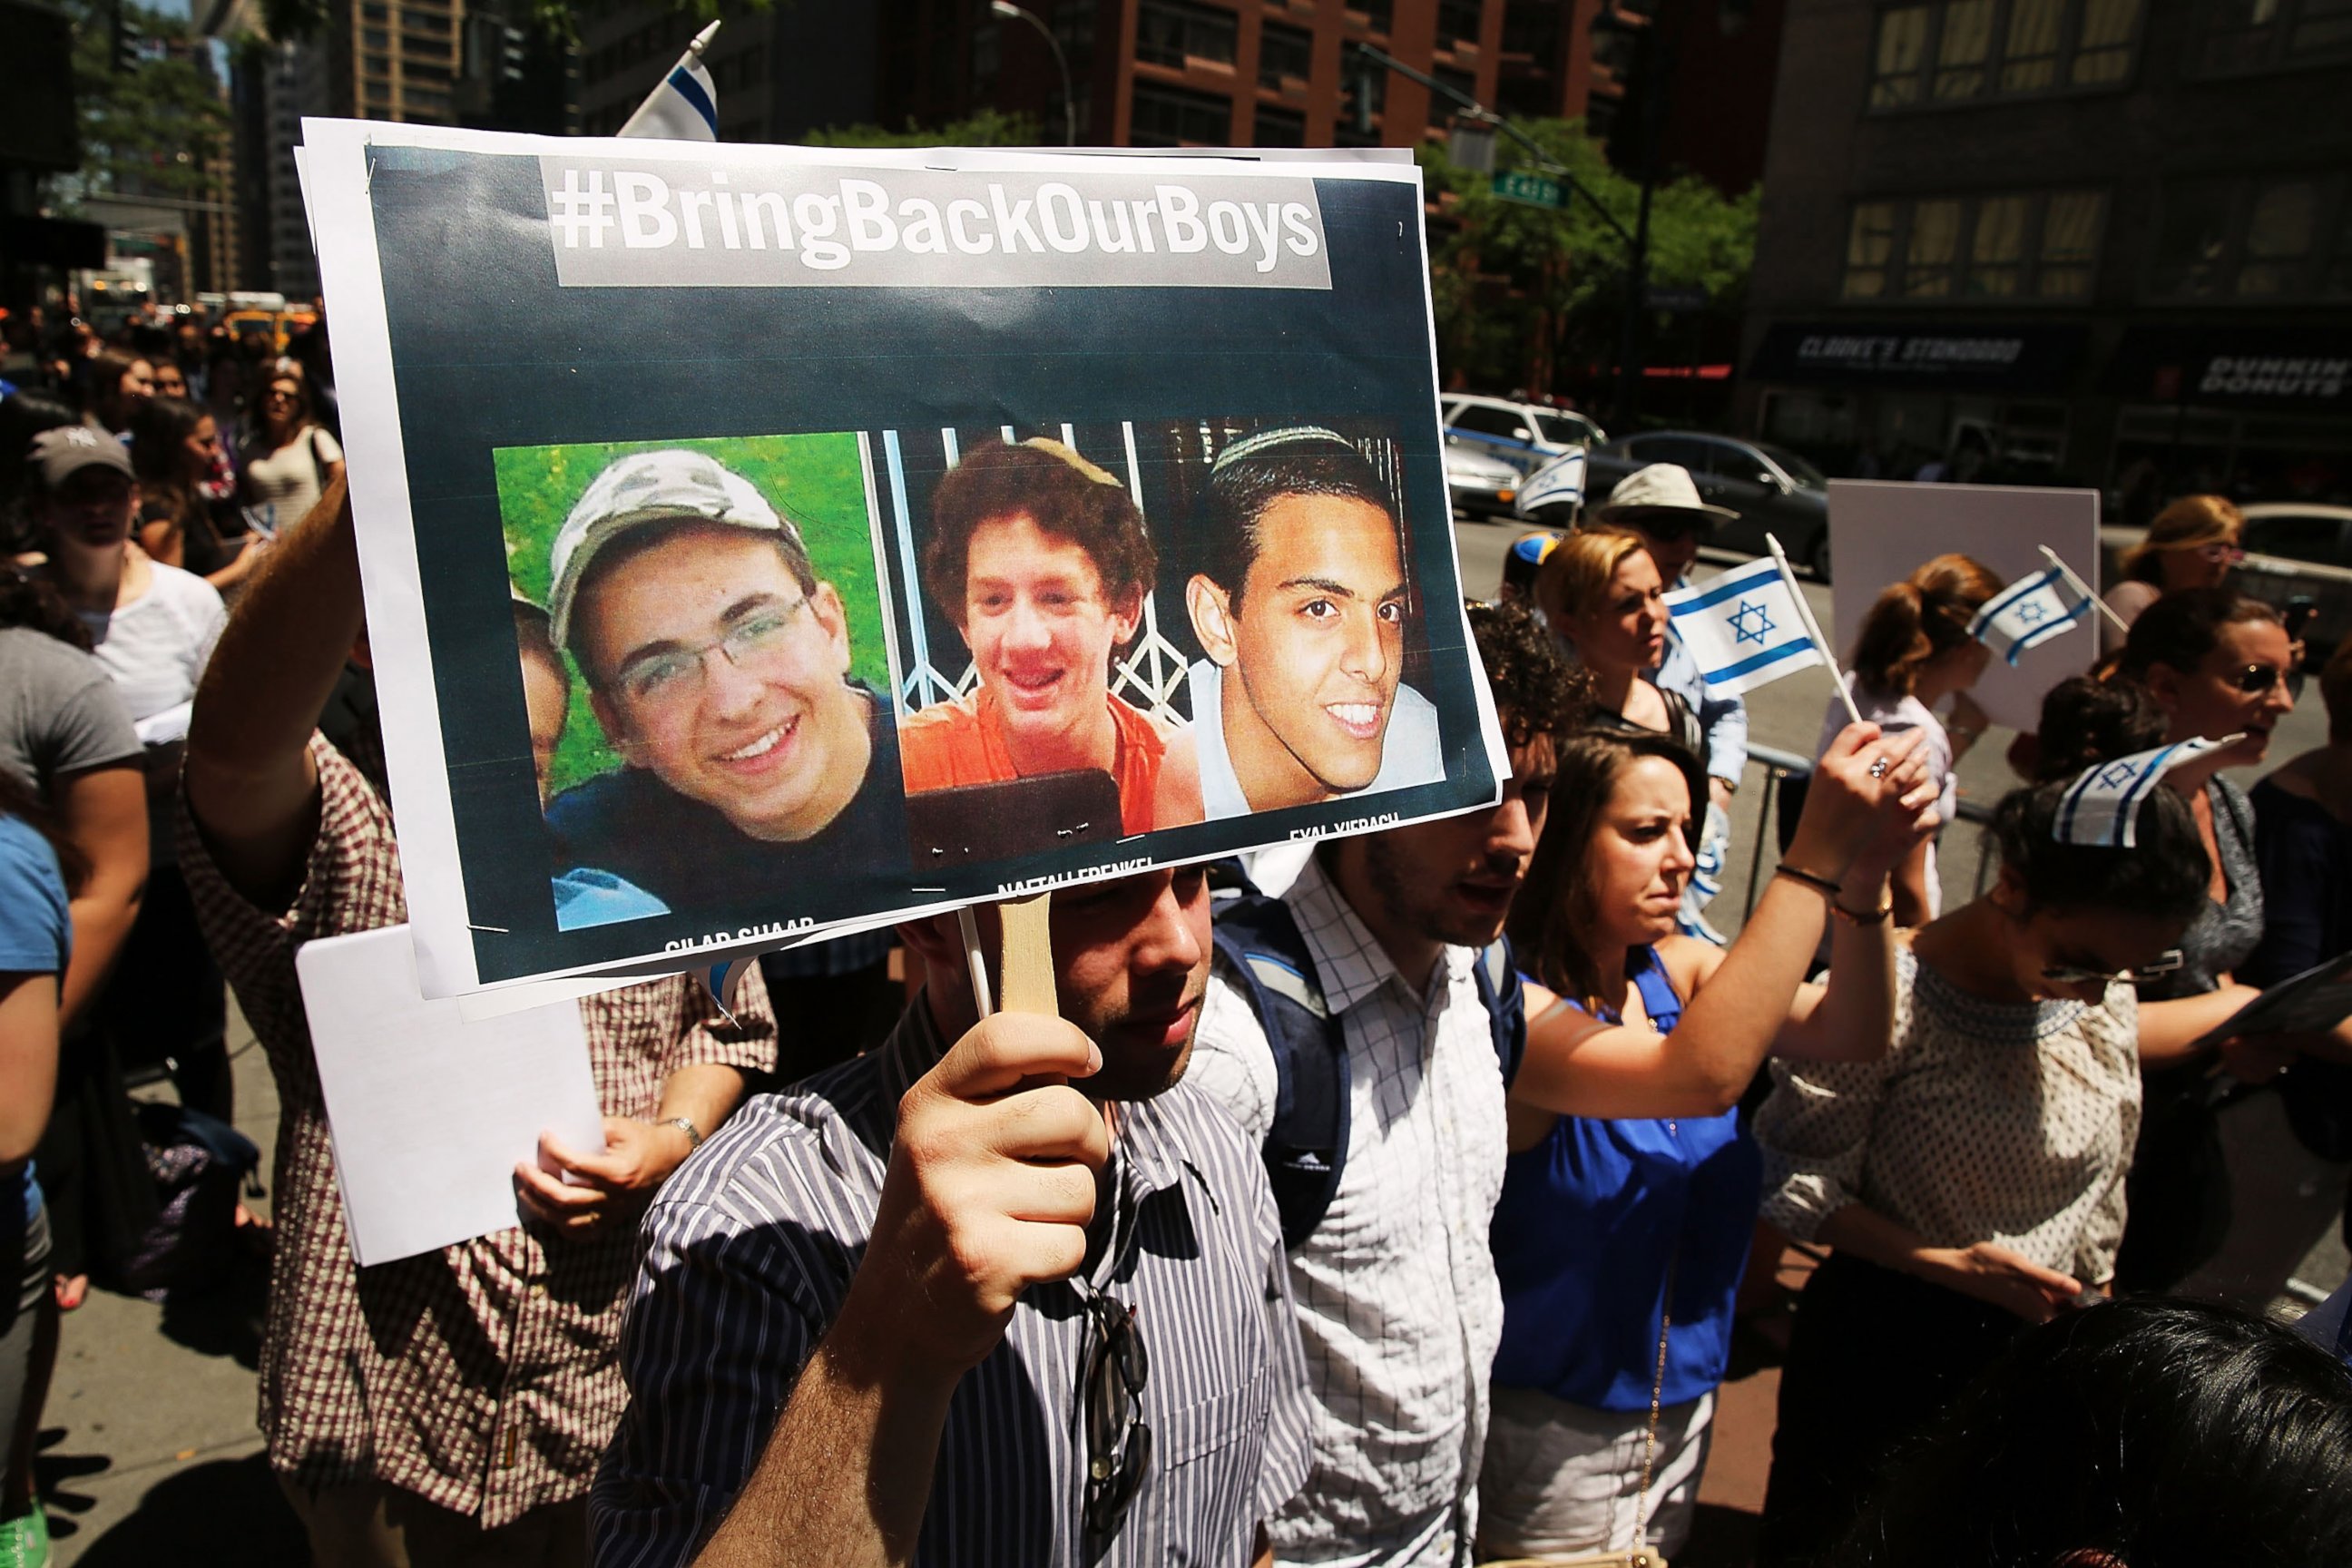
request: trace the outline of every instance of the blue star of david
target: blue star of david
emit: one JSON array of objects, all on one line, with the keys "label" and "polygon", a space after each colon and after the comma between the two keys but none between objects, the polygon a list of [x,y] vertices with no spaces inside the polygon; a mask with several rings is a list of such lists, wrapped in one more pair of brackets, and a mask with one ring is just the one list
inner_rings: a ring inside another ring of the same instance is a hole
[{"label": "blue star of david", "polygon": [[2118,762],[2108,765],[2097,774],[2096,782],[2102,788],[2110,789],[2120,788],[2132,781],[2137,775],[2137,769],[2126,763]]},{"label": "blue star of david", "polygon": [[2045,606],[2038,601],[2029,601],[2017,607],[2015,613],[2018,622],[2029,626],[2033,626],[2045,617],[2048,612]]},{"label": "blue star of david", "polygon": [[1770,633],[1778,628],[1760,603],[1742,601],[1737,612],[1729,618],[1728,623],[1735,634],[1735,645],[1752,642],[1760,646]]}]

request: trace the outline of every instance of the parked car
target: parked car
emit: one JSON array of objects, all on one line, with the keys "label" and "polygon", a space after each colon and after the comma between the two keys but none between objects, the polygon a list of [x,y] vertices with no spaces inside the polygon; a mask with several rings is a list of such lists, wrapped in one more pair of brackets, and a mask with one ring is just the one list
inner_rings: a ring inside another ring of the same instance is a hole
[{"label": "parked car", "polygon": [[1830,578],[1826,479],[1804,458],[1776,446],[1706,433],[1668,431],[1643,434],[1609,442],[1587,453],[1586,507],[1601,504],[1617,483],[1637,469],[1657,463],[1674,463],[1687,469],[1706,502],[1733,510],[1738,516],[1718,525],[1709,543],[1727,550],[1762,555],[1768,530],[1775,535],[1792,562],[1825,583]]},{"label": "parked car", "polygon": [[1525,474],[1552,457],[1571,448],[1596,447],[1607,438],[1599,426],[1581,414],[1496,397],[1454,394],[1442,399],[1448,444],[1465,446],[1509,463]]},{"label": "parked car", "polygon": [[[2352,630],[2352,507],[2305,502],[2265,502],[2245,505],[2242,542],[2248,553],[2228,580],[2231,586],[2287,612],[2300,600],[2310,603],[2313,613],[2303,632],[2310,662],[2320,663]],[[2101,531],[2107,583],[2113,583],[2122,552],[2139,541],[2144,530],[2107,527]]]},{"label": "parked car", "polygon": [[1449,442],[1444,450],[1447,484],[1453,508],[1458,513],[1485,518],[1511,515],[1521,476],[1520,470],[1505,461],[1471,447]]}]

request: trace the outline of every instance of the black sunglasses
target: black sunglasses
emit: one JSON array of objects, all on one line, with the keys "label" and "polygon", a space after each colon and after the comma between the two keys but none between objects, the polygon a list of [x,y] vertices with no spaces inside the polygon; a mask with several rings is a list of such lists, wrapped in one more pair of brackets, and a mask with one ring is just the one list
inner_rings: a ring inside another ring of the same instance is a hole
[{"label": "black sunglasses", "polygon": [[1132,1308],[1122,1306],[1074,1278],[1092,1330],[1081,1372],[1087,1446],[1087,1475],[1084,1503],[1084,1526],[1089,1540],[1099,1543],[1116,1532],[1140,1489],[1151,1454],[1151,1431],[1140,1415],[1139,1395],[1148,1376],[1148,1355]]},{"label": "black sunglasses", "polygon": [[2247,665],[2227,679],[2237,690],[2247,695],[2263,695],[2288,677],[2277,667],[2265,664]]}]

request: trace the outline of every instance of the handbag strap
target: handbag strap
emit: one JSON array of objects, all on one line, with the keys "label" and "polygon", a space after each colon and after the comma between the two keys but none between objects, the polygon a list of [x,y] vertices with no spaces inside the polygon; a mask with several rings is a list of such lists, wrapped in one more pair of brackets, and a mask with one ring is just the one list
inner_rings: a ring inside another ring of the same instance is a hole
[{"label": "handbag strap", "polygon": [[1671,1260],[1661,1303],[1661,1325],[1654,1368],[1653,1392],[1644,1442],[1644,1454],[1637,1497],[1636,1534],[1635,1552],[1638,1559],[1646,1554],[1647,1514],[1646,1500],[1653,1481],[1658,1427],[1661,1419],[1663,1384],[1668,1353],[1672,1295],[1679,1256]]}]

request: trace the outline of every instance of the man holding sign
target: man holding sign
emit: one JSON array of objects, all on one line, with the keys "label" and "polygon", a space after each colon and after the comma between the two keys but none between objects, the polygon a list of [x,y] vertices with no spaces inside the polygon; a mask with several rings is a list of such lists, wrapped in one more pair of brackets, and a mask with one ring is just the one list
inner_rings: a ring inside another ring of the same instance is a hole
[{"label": "man holding sign", "polygon": [[318,1562],[367,1566],[577,1560],[585,1531],[585,1491],[623,1398],[615,1358],[637,1215],[662,1182],[736,1106],[747,1074],[773,1066],[775,1025],[755,975],[724,1012],[697,979],[678,975],[585,998],[580,1005],[604,1131],[604,1148],[573,1150],[542,1137],[540,1162],[513,1173],[520,1225],[462,1244],[359,1269],[353,1261],[295,951],[308,941],[396,925],[406,918],[389,807],[376,787],[312,726],[364,624],[352,519],[340,478],[309,517],[281,538],[226,628],[194,701],[187,753],[179,855],[204,932],[268,1057],[283,1111],[274,1169],[278,1223],[260,1365],[260,1419],[271,1468],[307,1529]]},{"label": "man holding sign", "polygon": [[1205,873],[1196,867],[1082,886],[1053,896],[1053,969],[1066,1020],[1018,1012],[978,1017],[966,950],[951,916],[899,928],[930,978],[884,1047],[752,1104],[655,1208],[623,1360],[634,1399],[594,1492],[592,1522],[602,1568],[773,1563],[1069,1565],[1249,1562],[1267,1521],[1307,1473],[1307,1394],[1276,1210],[1256,1151],[1184,1074],[1207,982],[1212,932]]}]

